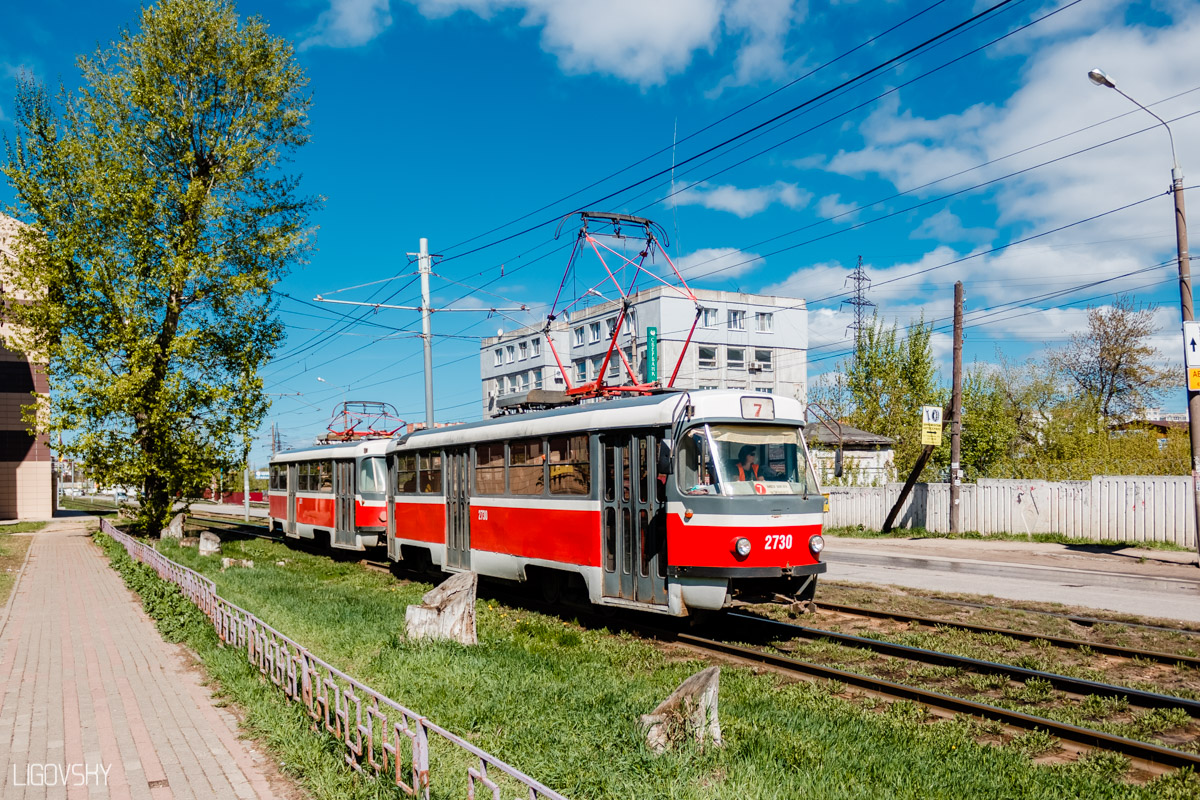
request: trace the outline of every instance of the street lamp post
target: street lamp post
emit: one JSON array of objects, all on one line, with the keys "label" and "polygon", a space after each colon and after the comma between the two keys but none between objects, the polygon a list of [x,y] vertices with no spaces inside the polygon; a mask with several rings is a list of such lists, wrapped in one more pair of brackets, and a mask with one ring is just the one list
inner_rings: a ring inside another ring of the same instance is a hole
[{"label": "street lamp post", "polygon": [[[1117,87],[1109,75],[1097,68],[1089,71],[1088,77],[1096,85],[1112,89],[1155,118],[1167,131],[1170,143],[1173,163],[1172,174],[1172,187],[1177,245],[1177,263],[1181,303],[1182,318],[1185,323],[1194,320],[1182,171],[1176,154],[1172,130],[1165,120]],[[1195,529],[1198,553],[1200,553],[1200,392],[1192,390],[1189,385],[1187,394],[1188,400],[1188,423],[1191,448]]]}]

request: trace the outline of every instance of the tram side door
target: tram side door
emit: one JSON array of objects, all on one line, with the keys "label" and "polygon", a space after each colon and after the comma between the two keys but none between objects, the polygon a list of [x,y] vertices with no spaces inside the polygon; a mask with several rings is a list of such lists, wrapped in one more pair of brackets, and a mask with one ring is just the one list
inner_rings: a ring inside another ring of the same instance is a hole
[{"label": "tram side door", "polygon": [[665,508],[659,497],[656,467],[657,437],[648,432],[601,435],[602,513],[602,529],[604,552],[604,571],[603,592],[605,596],[663,605],[667,603],[665,572]]},{"label": "tram side door", "polygon": [[287,465],[287,505],[285,534],[295,536],[296,534],[296,496],[298,477],[298,464],[293,462]]},{"label": "tram side door", "polygon": [[445,470],[444,483],[447,508],[447,521],[445,566],[465,570],[470,568],[470,491],[471,453],[469,449],[447,451],[443,462]]},{"label": "tram side door", "polygon": [[334,461],[335,501],[335,521],[334,546],[355,547],[357,543],[355,529],[355,461],[351,460]]}]

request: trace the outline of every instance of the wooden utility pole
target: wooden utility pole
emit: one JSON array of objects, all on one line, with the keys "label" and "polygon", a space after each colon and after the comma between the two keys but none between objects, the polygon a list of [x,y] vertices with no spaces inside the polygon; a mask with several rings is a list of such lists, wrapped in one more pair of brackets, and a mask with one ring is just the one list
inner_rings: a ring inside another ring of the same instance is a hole
[{"label": "wooden utility pole", "polygon": [[951,534],[960,533],[960,517],[961,505],[960,500],[962,471],[960,465],[961,441],[962,393],[963,304],[964,300],[962,281],[955,283],[953,326],[953,343],[951,415],[951,444],[949,525]]}]

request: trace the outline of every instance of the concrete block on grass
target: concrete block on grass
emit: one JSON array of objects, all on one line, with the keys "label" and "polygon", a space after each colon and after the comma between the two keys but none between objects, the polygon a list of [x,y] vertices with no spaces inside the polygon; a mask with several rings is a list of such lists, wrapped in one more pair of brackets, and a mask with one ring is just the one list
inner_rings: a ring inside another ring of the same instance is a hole
[{"label": "concrete block on grass", "polygon": [[407,636],[412,639],[430,638],[456,641],[466,645],[477,644],[475,609],[478,575],[473,572],[457,573],[423,596],[421,605],[407,606],[405,619]]},{"label": "concrete block on grass", "polygon": [[646,731],[647,745],[656,753],[661,753],[686,738],[694,738],[702,747],[707,741],[718,747],[723,745],[718,715],[718,699],[720,666],[713,666],[693,675],[684,681],[677,689],[650,714],[642,715],[640,720]]}]

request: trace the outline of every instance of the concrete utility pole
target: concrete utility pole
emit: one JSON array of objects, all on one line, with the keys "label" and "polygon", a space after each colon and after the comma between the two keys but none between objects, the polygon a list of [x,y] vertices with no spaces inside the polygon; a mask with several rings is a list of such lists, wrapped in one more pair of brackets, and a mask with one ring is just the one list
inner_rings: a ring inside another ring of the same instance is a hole
[{"label": "concrete utility pole", "polygon": [[422,333],[424,356],[426,427],[432,431],[434,424],[433,380],[429,277],[431,270],[431,259],[426,238],[421,238],[419,242],[418,269],[420,276],[422,299]]},{"label": "concrete utility pole", "polygon": [[960,532],[961,503],[960,503],[962,470],[960,465],[961,443],[962,387],[963,307],[964,298],[962,281],[955,283],[953,327],[953,344],[951,416],[951,456],[950,505],[949,514],[950,530],[951,534]]},{"label": "concrete utility pole", "polygon": [[[1174,216],[1177,244],[1177,264],[1181,302],[1182,321],[1186,323],[1194,320],[1186,219],[1184,199],[1183,174],[1176,154],[1172,130],[1165,120],[1117,87],[1111,77],[1099,69],[1091,69],[1087,76],[1096,85],[1112,89],[1152,116],[1167,130],[1172,154],[1172,191],[1174,199]],[[1200,391],[1194,390],[1189,380],[1187,395],[1188,399],[1188,419],[1192,464],[1194,515],[1197,549],[1200,554]]]}]

